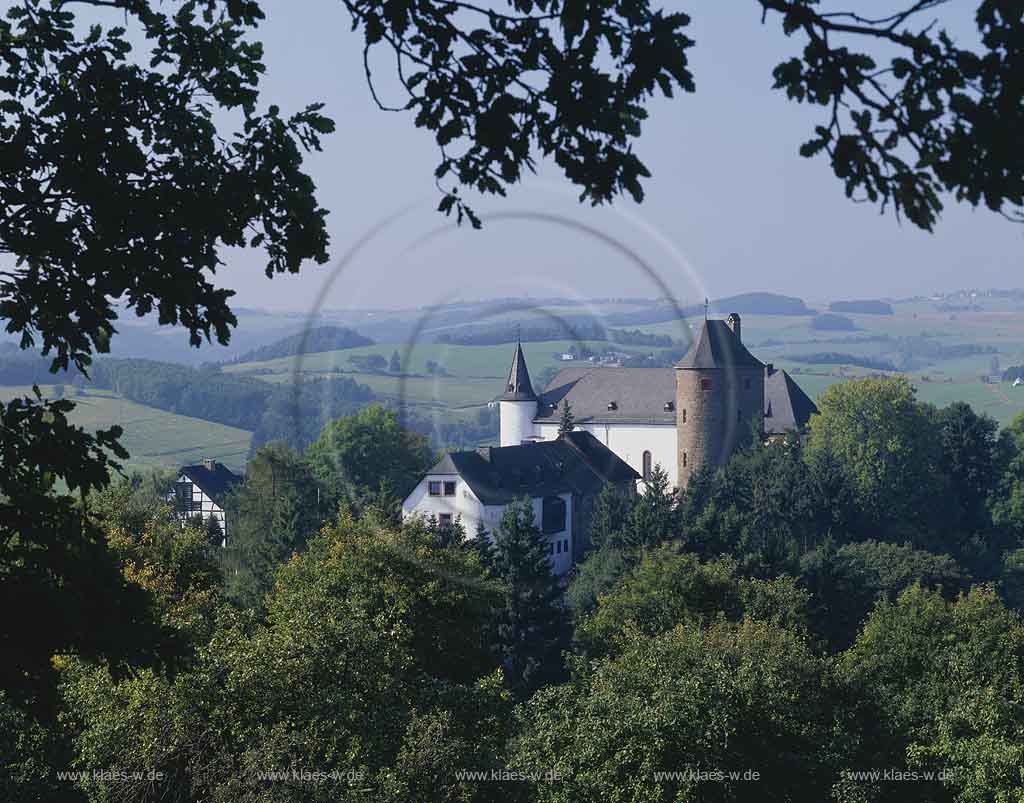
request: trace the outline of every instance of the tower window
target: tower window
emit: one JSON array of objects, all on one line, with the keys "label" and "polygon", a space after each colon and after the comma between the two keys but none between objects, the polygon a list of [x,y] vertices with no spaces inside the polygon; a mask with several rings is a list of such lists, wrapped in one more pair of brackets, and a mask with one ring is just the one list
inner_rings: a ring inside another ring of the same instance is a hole
[{"label": "tower window", "polygon": [[701,378],[701,390],[711,390],[713,386],[712,380],[709,378]]},{"label": "tower window", "polygon": [[687,467],[687,453],[684,451],[682,455],[682,463],[683,467]]},{"label": "tower window", "polygon": [[642,469],[643,479],[646,481],[650,481],[652,474],[652,457],[651,452],[648,450],[643,452],[642,463]]},{"label": "tower window", "polygon": [[682,423],[686,423],[687,419],[687,411],[685,408],[681,411],[682,413]]}]

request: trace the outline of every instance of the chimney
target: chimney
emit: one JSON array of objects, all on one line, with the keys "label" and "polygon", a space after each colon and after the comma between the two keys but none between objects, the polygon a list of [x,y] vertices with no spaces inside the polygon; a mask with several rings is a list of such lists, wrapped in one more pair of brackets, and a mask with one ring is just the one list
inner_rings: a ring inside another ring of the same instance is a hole
[{"label": "chimney", "polygon": [[482,447],[478,447],[476,451],[481,457],[484,461],[490,462],[491,458],[491,448],[493,447],[487,446]]},{"label": "chimney", "polygon": [[215,470],[216,463],[214,459],[210,458],[204,458],[203,463],[204,467],[211,472]]},{"label": "chimney", "polygon": [[742,342],[741,333],[741,324],[740,317],[736,312],[730,313],[726,321],[727,325],[734,334],[738,342]]},{"label": "chimney", "polygon": [[775,371],[773,363],[768,363],[765,365],[766,375],[770,376],[774,374]]}]

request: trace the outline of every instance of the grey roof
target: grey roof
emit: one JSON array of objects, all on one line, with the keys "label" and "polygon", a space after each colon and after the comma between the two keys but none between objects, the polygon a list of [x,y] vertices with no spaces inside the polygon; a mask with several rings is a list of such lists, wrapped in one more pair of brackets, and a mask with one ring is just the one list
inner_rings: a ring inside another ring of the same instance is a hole
[{"label": "grey roof", "polygon": [[533,401],[537,398],[532,386],[521,345],[521,343],[517,343],[515,354],[503,395],[498,398],[505,401]]},{"label": "grey roof", "polygon": [[[556,421],[560,418],[563,401],[568,399],[576,423],[662,424],[673,425],[675,421],[675,409],[664,410],[666,403],[674,403],[676,395],[676,379],[672,368],[649,368],[578,367],[561,369],[540,396],[536,421]],[[615,403],[615,410],[607,409],[611,402]]]},{"label": "grey roof", "polygon": [[769,435],[782,434],[789,430],[800,429],[807,424],[812,414],[818,413],[818,409],[814,403],[791,377],[784,371],[768,367],[765,374],[765,399],[764,432]]},{"label": "grey roof", "polygon": [[506,504],[522,496],[536,497],[558,493],[597,494],[605,484],[638,480],[641,476],[589,432],[575,431],[550,440],[505,447],[487,447],[476,450],[449,453],[429,471],[430,475],[446,474],[461,476],[484,505]]},{"label": "grey roof", "polygon": [[190,465],[180,468],[179,475],[185,475],[209,497],[219,505],[223,505],[226,495],[234,486],[242,481],[242,477],[234,473],[221,463],[214,461],[212,470],[204,464]]},{"label": "grey roof", "polygon": [[725,321],[719,320],[706,320],[686,355],[675,367],[681,369],[762,368],[764,364],[751,354],[734,334]]},{"label": "grey roof", "polygon": [[[665,403],[675,400],[676,386],[675,370],[670,368],[639,368],[579,367],[561,369],[540,397],[536,422],[556,422],[560,419],[563,401],[569,400],[576,423],[657,424],[674,426],[676,422],[676,409],[665,410]],[[777,434],[806,425],[810,415],[818,411],[814,403],[785,371],[766,368],[764,373],[765,393],[765,430],[767,434]],[[616,401],[616,410],[608,410],[609,401]]]}]

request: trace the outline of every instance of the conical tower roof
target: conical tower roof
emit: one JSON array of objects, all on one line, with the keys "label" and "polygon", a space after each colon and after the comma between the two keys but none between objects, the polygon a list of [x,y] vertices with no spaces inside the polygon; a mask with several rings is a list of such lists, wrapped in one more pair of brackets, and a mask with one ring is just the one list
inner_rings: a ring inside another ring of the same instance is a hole
[{"label": "conical tower roof", "polygon": [[720,320],[706,320],[686,355],[675,367],[679,369],[697,369],[764,368],[763,364],[750,353],[725,322]]},{"label": "conical tower roof", "polygon": [[521,343],[517,343],[516,350],[503,395],[498,398],[502,401],[536,401],[537,397],[532,387],[524,355],[521,347]]}]

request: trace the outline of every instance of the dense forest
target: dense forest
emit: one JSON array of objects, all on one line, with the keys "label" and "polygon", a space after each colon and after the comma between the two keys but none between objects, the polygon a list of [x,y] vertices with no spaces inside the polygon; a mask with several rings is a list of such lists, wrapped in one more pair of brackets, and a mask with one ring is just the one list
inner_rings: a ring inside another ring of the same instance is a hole
[{"label": "dense forest", "polygon": [[606,489],[595,508],[591,550],[563,587],[547,571],[545,544],[528,505],[512,504],[493,533],[399,519],[398,502],[435,458],[425,439],[377,404],[331,422],[304,451],[277,442],[258,449],[228,506],[234,533],[227,548],[212,547],[202,530],[181,529],[161,503],[168,478],[134,478],[92,496],[87,523],[103,534],[123,573],[120,594],[147,601],[121,627],[117,656],[70,652],[21,669],[26,680],[0,703],[5,771],[50,799],[377,801],[841,801],[1010,801],[1023,795],[1024,676],[1024,416],[1004,430],[962,402],[940,410],[918,401],[905,379],[851,380],[824,393],[806,441],[749,442],[720,471],[698,473],[682,493],[673,492],[659,466],[639,497]]},{"label": "dense forest", "polygon": [[349,328],[333,326],[321,326],[279,340],[267,345],[253,349],[232,360],[232,364],[262,361],[320,352],[324,352],[373,345],[375,341]]}]

